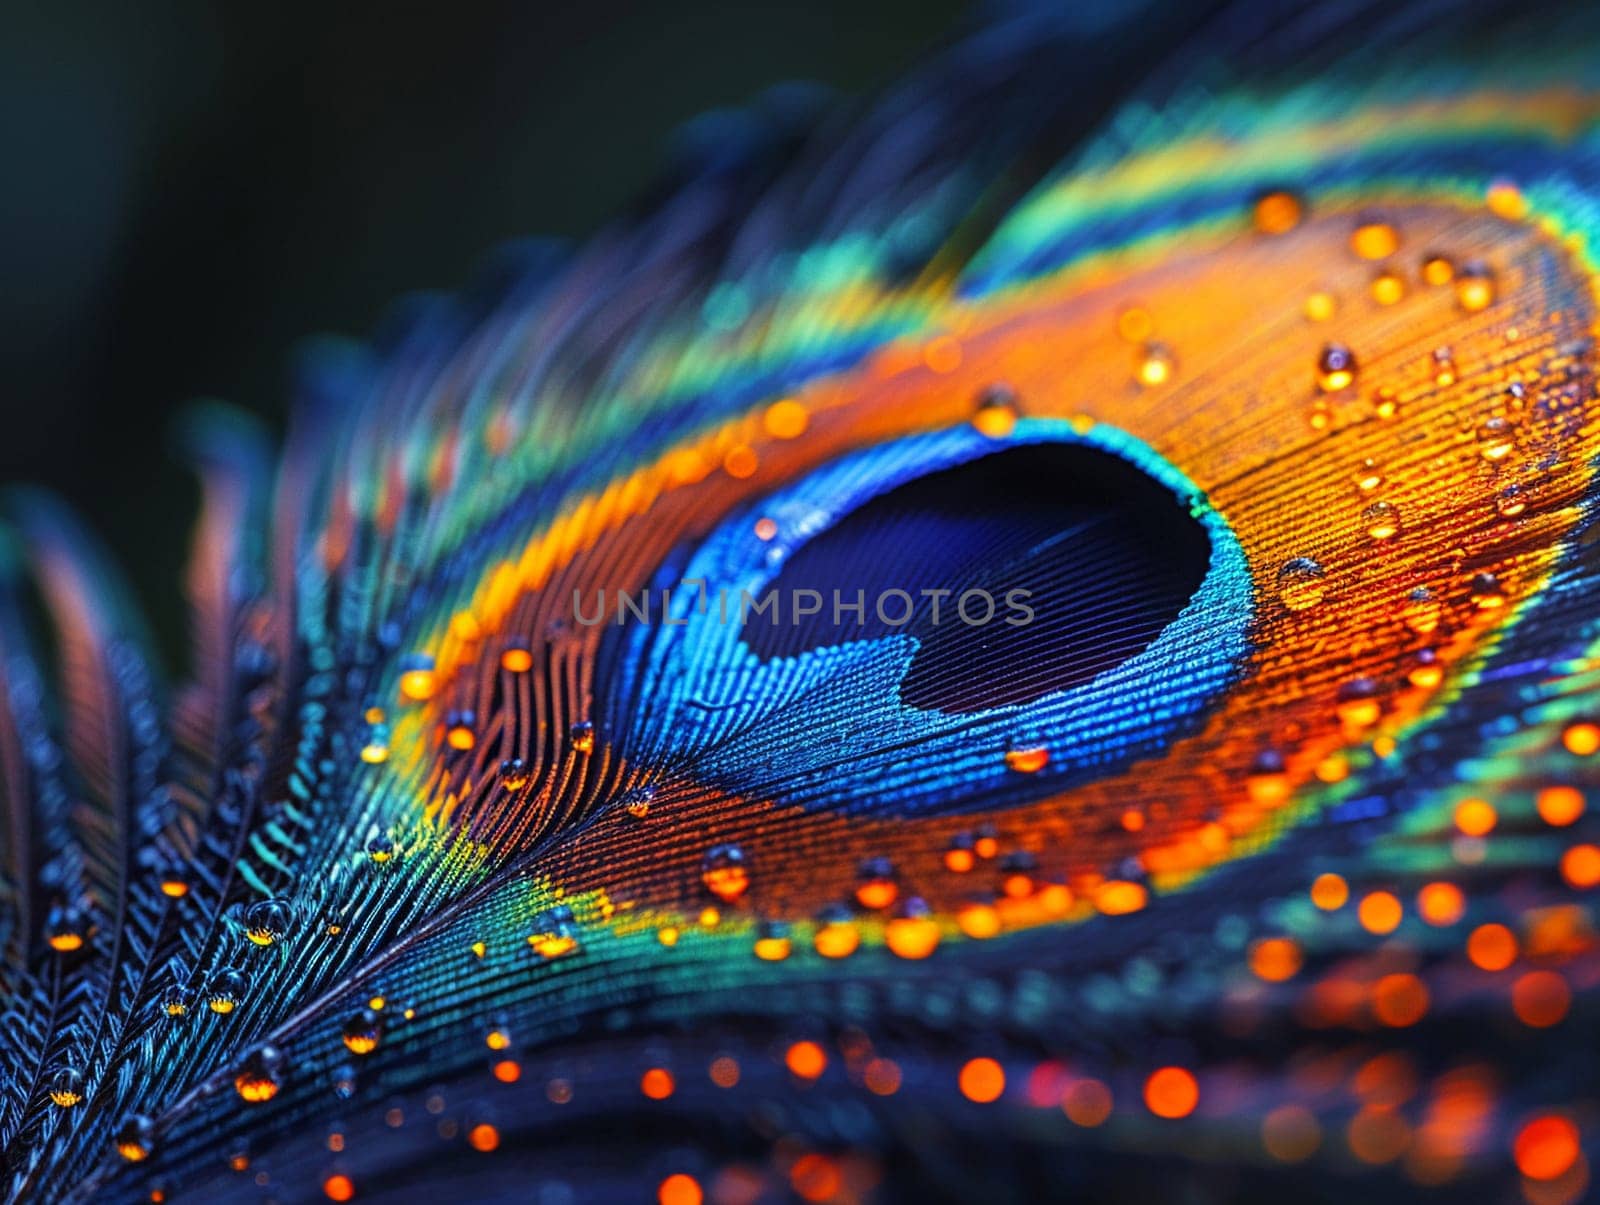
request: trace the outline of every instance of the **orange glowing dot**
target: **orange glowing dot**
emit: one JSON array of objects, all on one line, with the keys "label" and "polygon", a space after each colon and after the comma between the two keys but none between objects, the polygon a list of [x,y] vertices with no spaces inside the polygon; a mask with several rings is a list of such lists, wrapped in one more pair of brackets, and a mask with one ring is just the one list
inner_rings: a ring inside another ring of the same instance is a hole
[{"label": "orange glowing dot", "polygon": [[1397,273],[1386,271],[1375,277],[1370,286],[1373,298],[1379,305],[1393,305],[1403,298],[1405,291],[1404,281]]},{"label": "orange glowing dot", "polygon": [[1375,891],[1363,897],[1358,907],[1358,918],[1363,928],[1376,935],[1385,935],[1393,932],[1400,924],[1403,914],[1401,902],[1394,894],[1384,891]]},{"label": "orange glowing dot", "polygon": [[640,1086],[642,1093],[648,1098],[654,1100],[663,1100],[669,1098],[674,1090],[674,1080],[670,1072],[662,1068],[650,1068],[641,1077]]},{"label": "orange glowing dot", "polygon": [[774,539],[778,530],[777,523],[769,517],[763,517],[757,521],[754,527],[754,532],[757,538],[765,542]]},{"label": "orange glowing dot", "polygon": [[1469,936],[1466,949],[1469,960],[1480,969],[1491,971],[1504,970],[1514,962],[1517,956],[1518,946],[1516,938],[1506,926],[1494,923],[1477,926]]},{"label": "orange glowing dot", "polygon": [[1326,321],[1332,318],[1336,310],[1336,302],[1332,295],[1323,291],[1311,293],[1307,298],[1304,307],[1307,318],[1316,322]]},{"label": "orange glowing dot", "polygon": [[1144,1098],[1147,1108],[1156,1115],[1164,1118],[1175,1119],[1186,1117],[1194,1111],[1199,1101],[1199,1087],[1195,1076],[1183,1067],[1169,1066],[1158,1069],[1149,1076],[1144,1085]]},{"label": "orange glowing dot", "polygon": [[1583,793],[1575,787],[1564,785],[1543,788],[1536,797],[1537,810],[1544,821],[1554,827],[1566,827],[1576,822],[1585,812],[1585,799]]},{"label": "orange glowing dot", "polygon": [[1473,798],[1463,800],[1456,805],[1454,819],[1457,828],[1464,834],[1470,836],[1485,836],[1495,828],[1498,818],[1495,808],[1485,800]]},{"label": "orange glowing dot", "polygon": [[323,1184],[323,1190],[326,1197],[334,1202],[348,1202],[355,1196],[355,1190],[353,1182],[349,1176],[341,1173],[337,1173],[327,1177]]},{"label": "orange glowing dot", "polygon": [[1379,260],[1394,254],[1399,245],[1398,235],[1394,227],[1386,222],[1368,221],[1358,226],[1352,234],[1350,244],[1353,251],[1360,259]]},{"label": "orange glowing dot", "polygon": [[1124,830],[1131,833],[1142,831],[1146,823],[1146,818],[1143,812],[1137,809],[1127,809],[1122,814],[1120,818],[1121,825]]},{"label": "orange glowing dot", "polygon": [[1265,194],[1256,201],[1253,214],[1255,229],[1266,234],[1283,234],[1293,229],[1302,221],[1303,209],[1299,199],[1289,192],[1279,190]]},{"label": "orange glowing dot", "polygon": [[1284,1163],[1298,1163],[1310,1158],[1321,1145],[1322,1138],[1321,1127],[1310,1110],[1300,1105],[1289,1104],[1278,1107],[1267,1113],[1262,1122],[1261,1133],[1263,1146],[1272,1157]]},{"label": "orange glowing dot", "polygon": [[1576,1125],[1567,1118],[1556,1115],[1544,1115],[1531,1120],[1523,1126],[1514,1140],[1513,1151],[1516,1164],[1522,1174],[1533,1180],[1547,1181],[1559,1178],[1571,1168],[1580,1156],[1580,1136]]},{"label": "orange glowing dot", "polygon": [[1456,923],[1464,915],[1466,903],[1464,894],[1459,887],[1447,882],[1434,882],[1426,885],[1419,891],[1417,901],[1419,914],[1427,923],[1437,926],[1444,926]]},{"label": "orange glowing dot", "polygon": [[1534,1028],[1550,1028],[1565,1019],[1571,1003],[1571,991],[1564,977],[1552,970],[1535,970],[1520,976],[1512,986],[1512,1002],[1514,1014],[1525,1024]]},{"label": "orange glowing dot", "polygon": [[531,651],[525,648],[515,647],[508,647],[502,652],[500,660],[501,667],[508,672],[519,673],[527,672],[533,666],[533,657]]},{"label": "orange glowing dot", "polygon": [[167,877],[162,880],[160,887],[163,894],[170,898],[181,898],[189,892],[189,886],[186,881],[173,877]]},{"label": "orange glowing dot", "polygon": [[946,851],[944,857],[944,863],[947,869],[953,873],[968,873],[973,869],[976,859],[973,850],[961,847],[955,847]]},{"label": "orange glowing dot", "polygon": [[1497,181],[1489,187],[1486,198],[1488,207],[1496,216],[1512,221],[1522,220],[1527,215],[1529,206],[1525,196],[1516,185],[1505,181]]},{"label": "orange glowing dot", "polygon": [[1106,1085],[1097,1079],[1087,1078],[1074,1081],[1067,1089],[1062,1098],[1062,1108],[1069,1120],[1080,1127],[1093,1128],[1103,1124],[1112,1113],[1113,1101],[1111,1091]]},{"label": "orange glowing dot", "polygon": [[1261,939],[1252,945],[1249,956],[1249,963],[1252,970],[1258,977],[1269,982],[1283,982],[1293,977],[1301,969],[1303,958],[1299,945],[1290,937]]},{"label": "orange glowing dot", "polygon": [[954,372],[962,363],[962,349],[955,339],[948,336],[942,336],[928,341],[923,350],[923,359],[928,368],[937,373],[946,374]]},{"label": "orange glowing dot", "polygon": [[792,399],[784,399],[770,405],[763,415],[763,424],[767,434],[777,439],[793,439],[804,433],[808,427],[809,416],[804,406]]},{"label": "orange glowing dot", "polygon": [[490,1031],[486,1036],[486,1045],[492,1050],[499,1051],[508,1048],[511,1043],[510,1035],[503,1030],[496,1029]]},{"label": "orange glowing dot", "polygon": [[873,1058],[865,1067],[862,1073],[864,1086],[875,1095],[888,1096],[898,1091],[901,1083],[901,1072],[898,1064],[887,1058]]},{"label": "orange glowing dot", "polygon": [[1141,884],[1129,881],[1112,880],[1101,884],[1094,894],[1094,905],[1103,915],[1123,915],[1139,911],[1145,907],[1148,901],[1147,889]]},{"label": "orange glowing dot", "polygon": [[475,1150],[485,1153],[492,1152],[498,1148],[500,1141],[498,1130],[492,1125],[487,1123],[478,1123],[468,1133],[468,1142]]},{"label": "orange glowing dot", "polygon": [[1593,844],[1581,844],[1572,847],[1563,854],[1560,865],[1562,876],[1573,888],[1586,889],[1600,885],[1600,847]]},{"label": "orange glowing dot", "polygon": [[471,729],[463,725],[457,725],[449,729],[447,736],[447,742],[451,748],[461,751],[471,750],[475,744],[475,735]]},{"label": "orange glowing dot", "polygon": [[898,895],[898,887],[894,880],[887,878],[873,878],[861,882],[856,889],[856,898],[863,907],[877,910],[886,909],[893,904]]},{"label": "orange glowing dot", "polygon": [[834,1199],[839,1193],[842,1186],[842,1179],[837,1164],[826,1156],[810,1152],[797,1159],[790,1169],[790,1181],[797,1195],[809,1202],[825,1202]]},{"label": "orange glowing dot", "polygon": [[1130,306],[1120,311],[1117,318],[1117,327],[1119,335],[1129,342],[1142,343],[1153,333],[1154,327],[1153,321],[1148,311],[1138,306]]},{"label": "orange glowing dot", "polygon": [[505,1083],[516,1083],[521,1077],[521,1065],[514,1060],[507,1059],[496,1062],[492,1070],[494,1077],[499,1081]]},{"label": "orange glowing dot", "polygon": [[1590,722],[1578,722],[1569,726],[1564,730],[1562,738],[1563,744],[1567,751],[1576,756],[1585,757],[1591,756],[1600,750],[1600,725]]},{"label": "orange glowing dot", "polygon": [[919,960],[930,956],[939,944],[940,934],[937,922],[930,916],[906,916],[893,918],[885,928],[885,940],[891,951],[900,957],[910,960]]},{"label": "orange glowing dot", "polygon": [[963,906],[957,913],[957,924],[965,935],[978,940],[982,940],[994,937],[1001,931],[1001,919],[999,913],[993,906],[982,903],[972,903]]},{"label": "orange glowing dot", "polygon": [[1320,874],[1313,882],[1310,891],[1310,898],[1316,907],[1325,911],[1335,910],[1343,906],[1349,898],[1349,891],[1347,883],[1340,875],[1333,873]]},{"label": "orange glowing dot", "polygon": [[658,1189],[658,1205],[702,1205],[704,1195],[700,1185],[693,1177],[683,1173],[675,1173],[662,1181]]},{"label": "orange glowing dot", "polygon": [[1005,1085],[1005,1074],[999,1063],[992,1058],[980,1057],[968,1061],[962,1068],[959,1075],[960,1092],[968,1099],[977,1103],[992,1103],[1002,1095]]},{"label": "orange glowing dot", "polygon": [[846,921],[823,924],[815,932],[813,943],[818,953],[825,957],[835,959],[847,957],[858,949],[860,942],[860,933],[855,924]]},{"label": "orange glowing dot", "polygon": [[1400,1028],[1415,1024],[1425,1016],[1430,1002],[1428,989],[1421,979],[1412,974],[1398,973],[1382,977],[1373,987],[1373,1012],[1380,1023],[1386,1026]]},{"label": "orange glowing dot", "polygon": [[399,688],[402,695],[413,701],[425,701],[431,698],[437,689],[437,684],[433,671],[425,669],[413,669],[402,673],[399,680]]},{"label": "orange glowing dot", "polygon": [[1017,420],[1017,414],[1013,406],[1007,404],[989,403],[980,406],[975,412],[971,420],[974,427],[979,433],[990,439],[1000,439],[1010,435],[1015,428]]},{"label": "orange glowing dot", "polygon": [[827,1055],[820,1045],[811,1041],[801,1041],[790,1045],[785,1056],[785,1063],[791,1073],[802,1079],[813,1080],[821,1076],[828,1064]]},{"label": "orange glowing dot", "polygon": [[709,1075],[715,1086],[730,1090],[738,1084],[741,1074],[741,1069],[737,1060],[731,1056],[724,1055],[716,1058],[710,1064]]},{"label": "orange glowing dot", "polygon": [[1035,747],[1025,749],[1009,750],[1004,757],[1008,768],[1019,773],[1036,773],[1048,764],[1050,757],[1048,747]]},{"label": "orange glowing dot", "polygon": [[738,479],[750,478],[757,470],[760,461],[753,449],[746,445],[740,444],[728,450],[723,461],[723,469],[731,476]]},{"label": "orange glowing dot", "polygon": [[1030,875],[1018,873],[1007,876],[1002,884],[1002,891],[1009,899],[1020,900],[1026,899],[1034,893],[1034,881]]}]

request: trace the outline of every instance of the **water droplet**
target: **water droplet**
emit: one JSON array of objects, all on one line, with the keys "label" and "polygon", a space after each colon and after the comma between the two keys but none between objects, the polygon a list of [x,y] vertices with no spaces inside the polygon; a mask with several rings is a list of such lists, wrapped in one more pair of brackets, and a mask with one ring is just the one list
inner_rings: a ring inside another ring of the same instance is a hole
[{"label": "water droplet", "polygon": [[1049,749],[1044,746],[1031,746],[1022,748],[1012,748],[1005,753],[1005,762],[1008,768],[1016,772],[1031,774],[1040,771],[1048,764],[1050,756]]},{"label": "water droplet", "polygon": [[566,905],[557,905],[545,910],[535,917],[534,931],[528,938],[529,945],[544,958],[553,959],[577,950],[579,944],[577,927],[572,909]]},{"label": "water droplet", "polygon": [[213,1012],[225,1015],[231,1013],[242,999],[248,987],[248,981],[242,972],[233,968],[228,968],[217,973],[208,984],[207,991],[208,1005]]},{"label": "water droplet", "polygon": [[1399,402],[1395,391],[1392,386],[1385,385],[1380,387],[1375,391],[1373,400],[1375,413],[1380,419],[1391,420],[1399,416]]},{"label": "water droplet", "polygon": [[155,1123],[147,1116],[135,1113],[128,1116],[115,1133],[114,1142],[117,1153],[125,1162],[138,1163],[148,1159],[154,1148],[156,1137]]},{"label": "water droplet", "polygon": [[86,1090],[86,1079],[82,1071],[74,1066],[68,1065],[57,1068],[49,1077],[46,1084],[48,1095],[53,1103],[63,1109],[75,1107],[83,1101]]},{"label": "water droplet", "polygon": [[1147,387],[1154,387],[1167,383],[1176,371],[1176,360],[1170,349],[1165,344],[1151,342],[1144,345],[1137,361],[1135,375],[1140,384]]},{"label": "water droplet", "polygon": [[1017,397],[1008,386],[996,384],[986,388],[979,394],[977,407],[972,420],[974,427],[983,435],[992,439],[1004,438],[1014,430],[1018,416]]},{"label": "water droplet", "polygon": [[333,1071],[333,1086],[336,1096],[342,1099],[349,1099],[354,1096],[357,1089],[357,1068],[352,1064],[343,1064]]},{"label": "water droplet", "polygon": [[1324,392],[1338,392],[1350,387],[1356,379],[1356,360],[1350,349],[1343,344],[1331,343],[1324,346],[1317,361],[1316,380],[1319,389]]},{"label": "water droplet", "polygon": [[892,905],[898,896],[899,889],[892,862],[887,857],[877,856],[865,860],[859,865],[856,898],[863,907],[874,909],[885,909]]},{"label": "water droplet", "polygon": [[89,936],[89,927],[87,919],[79,909],[70,906],[56,905],[51,908],[47,916],[45,928],[45,939],[50,948],[60,953],[74,952],[83,948]]},{"label": "water droplet", "polygon": [[1508,518],[1516,517],[1524,512],[1527,506],[1527,493],[1522,485],[1514,483],[1506,486],[1496,495],[1496,509],[1501,516]]},{"label": "water droplet", "polygon": [[891,951],[900,957],[910,960],[920,960],[932,954],[939,943],[940,931],[931,909],[925,901],[917,897],[909,897],[901,902],[885,929],[885,940]]},{"label": "water droplet", "polygon": [[1398,510],[1393,504],[1385,502],[1376,502],[1365,508],[1361,514],[1361,521],[1367,533],[1372,539],[1381,541],[1392,538],[1399,532],[1400,518]]},{"label": "water droplet", "polygon": [[244,915],[245,934],[249,941],[258,946],[270,946],[281,940],[288,930],[292,921],[292,911],[285,901],[273,898],[257,901],[247,908]]},{"label": "water droplet", "polygon": [[1416,654],[1406,679],[1412,686],[1423,689],[1431,689],[1439,685],[1443,677],[1443,666],[1433,649],[1422,649]]},{"label": "water droplet", "polygon": [[1370,493],[1380,487],[1384,482],[1384,477],[1376,460],[1369,457],[1362,461],[1354,476],[1354,484],[1360,493]]},{"label": "water droplet", "polygon": [[431,699],[437,688],[434,657],[426,654],[416,653],[403,658],[400,665],[399,691],[409,701],[420,702]]},{"label": "water droplet", "polygon": [[1351,728],[1365,728],[1377,723],[1381,715],[1380,693],[1377,684],[1371,678],[1359,677],[1344,683],[1337,694],[1336,713],[1341,723]]},{"label": "water droplet", "polygon": [[1415,632],[1426,635],[1437,629],[1441,618],[1442,608],[1432,591],[1425,587],[1417,587],[1408,593],[1402,609],[1402,620]]},{"label": "water droplet", "polygon": [[280,1090],[283,1059],[281,1051],[269,1044],[259,1048],[244,1061],[235,1073],[234,1084],[237,1093],[244,1100],[251,1103],[261,1103],[272,1099]]},{"label": "water droplet", "polygon": [[788,926],[778,921],[767,920],[761,923],[758,927],[753,949],[756,956],[764,961],[781,961],[788,958],[792,950],[792,943]]},{"label": "water droplet", "polygon": [[710,848],[704,856],[702,867],[702,881],[708,891],[725,902],[732,902],[740,898],[749,887],[749,870],[746,857],[741,847],[735,844],[720,844]]},{"label": "water droplet", "polygon": [[593,723],[588,720],[577,720],[570,725],[568,735],[571,746],[577,753],[588,754],[592,752],[595,746],[595,731]]},{"label": "water droplet", "polygon": [[1494,302],[1496,293],[1495,279],[1491,270],[1481,261],[1472,261],[1463,266],[1456,279],[1455,288],[1457,303],[1462,310],[1472,313],[1481,311]]},{"label": "water droplet", "polygon": [[1527,399],[1527,388],[1521,381],[1510,383],[1505,391],[1505,407],[1508,412],[1514,414],[1520,414],[1526,409]]},{"label": "water droplet", "polygon": [[381,1016],[371,1008],[363,1008],[352,1015],[345,1023],[341,1032],[342,1039],[346,1047],[356,1055],[367,1055],[376,1049],[381,1039]]},{"label": "water droplet", "polygon": [[369,838],[366,844],[366,852],[369,859],[374,863],[380,865],[388,863],[395,856],[395,843],[386,833],[378,833]]},{"label": "water droplet", "polygon": [[1252,801],[1260,805],[1270,806],[1282,803],[1290,796],[1290,784],[1285,759],[1276,749],[1263,750],[1254,760],[1247,779],[1247,791]]},{"label": "water droplet", "polygon": [[472,710],[456,710],[448,713],[446,717],[446,743],[452,749],[463,752],[472,750],[477,742],[474,728],[476,717]]},{"label": "water droplet", "polygon": [[1482,458],[1489,463],[1497,463],[1509,455],[1514,449],[1514,427],[1508,419],[1498,416],[1491,416],[1483,421],[1478,428],[1477,435],[1479,451]]},{"label": "water droplet", "polygon": [[1485,610],[1494,610],[1503,607],[1507,600],[1504,589],[1496,576],[1488,572],[1475,575],[1470,581],[1470,590],[1474,604],[1479,608]]},{"label": "water droplet", "polygon": [[1452,384],[1458,379],[1458,373],[1451,349],[1447,345],[1436,348],[1431,354],[1433,379],[1437,386],[1444,387]]},{"label": "water droplet", "polygon": [[1352,233],[1350,244],[1352,251],[1360,258],[1368,260],[1380,260],[1395,253],[1399,245],[1399,234],[1393,225],[1380,219],[1368,217],[1361,220]]},{"label": "water droplet", "polygon": [[1448,284],[1454,279],[1455,271],[1453,263],[1445,256],[1434,254],[1427,257],[1422,264],[1422,278],[1428,285],[1437,287]]},{"label": "water droplet", "polygon": [[500,657],[501,667],[508,672],[517,673],[527,672],[533,666],[533,656],[528,641],[520,637],[507,640]]},{"label": "water droplet", "polygon": [[1304,207],[1300,199],[1289,191],[1280,189],[1264,193],[1257,198],[1253,207],[1253,224],[1260,233],[1273,235],[1287,233],[1299,225],[1303,218]]},{"label": "water droplet", "polygon": [[638,821],[647,817],[654,803],[656,796],[655,788],[649,785],[641,785],[628,789],[621,797],[621,804],[629,816]]},{"label": "water droplet", "polygon": [[1398,272],[1391,269],[1383,271],[1374,277],[1370,287],[1372,297],[1379,305],[1388,306],[1398,303],[1405,296],[1405,282]]},{"label": "water droplet", "polygon": [[165,1016],[176,1019],[187,1015],[189,1008],[188,997],[181,984],[173,983],[164,990],[158,1001],[158,1006]]},{"label": "water droplet", "polygon": [[1279,597],[1285,607],[1293,611],[1301,611],[1316,607],[1323,600],[1325,593],[1324,569],[1315,561],[1306,557],[1296,557],[1285,561],[1278,571],[1277,580]]},{"label": "water droplet", "polygon": [[825,957],[835,959],[846,957],[855,952],[860,942],[860,933],[850,909],[842,905],[830,905],[818,914],[818,926],[813,939],[818,953]]},{"label": "water droplet", "polygon": [[525,761],[520,756],[502,760],[499,769],[501,784],[507,791],[516,792],[526,787],[529,777]]}]

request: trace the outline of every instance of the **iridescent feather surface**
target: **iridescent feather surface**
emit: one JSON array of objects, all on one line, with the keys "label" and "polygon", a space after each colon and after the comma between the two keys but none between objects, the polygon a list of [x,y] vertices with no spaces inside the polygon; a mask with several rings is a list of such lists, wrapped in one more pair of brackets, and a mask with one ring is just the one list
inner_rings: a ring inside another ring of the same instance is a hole
[{"label": "iridescent feather surface", "polygon": [[370,347],[326,344],[300,368],[298,421],[277,463],[242,419],[206,410],[190,429],[205,492],[186,589],[195,611],[195,680],[161,682],[108,555],[52,500],[12,493],[0,550],[0,764],[5,805],[0,1125],[9,1193],[24,1201],[373,1200],[705,1201],[1405,1199],[1429,1191],[1538,1204],[1586,1199],[1600,1121],[1595,887],[1600,886],[1600,617],[1593,237],[1600,232],[1600,91],[1592,19],[1457,5],[1329,5],[1285,15],[1246,5],[1206,21],[1111,112],[1080,87],[1099,48],[1138,46],[1137,16],[1000,9],[882,98],[845,118],[788,90],[695,129],[656,205],[576,251],[508,250],[470,298],[408,302]]}]

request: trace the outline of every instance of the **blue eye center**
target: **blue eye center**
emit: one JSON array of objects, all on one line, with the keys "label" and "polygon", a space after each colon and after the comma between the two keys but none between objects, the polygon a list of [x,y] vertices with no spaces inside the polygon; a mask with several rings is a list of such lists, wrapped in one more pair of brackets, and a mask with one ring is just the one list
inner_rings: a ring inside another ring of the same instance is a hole
[{"label": "blue eye center", "polygon": [[[818,612],[795,619],[750,615],[743,628],[744,641],[764,660],[901,632],[916,637],[919,647],[900,688],[906,706],[964,714],[1031,702],[1051,692],[1081,685],[1144,650],[1184,607],[1206,576],[1211,552],[1208,535],[1168,488],[1119,457],[1083,444],[1040,443],[1013,447],[923,475],[870,499],[795,551],[771,585],[784,600],[812,590],[824,600]],[[862,611],[847,609],[859,597]]]}]

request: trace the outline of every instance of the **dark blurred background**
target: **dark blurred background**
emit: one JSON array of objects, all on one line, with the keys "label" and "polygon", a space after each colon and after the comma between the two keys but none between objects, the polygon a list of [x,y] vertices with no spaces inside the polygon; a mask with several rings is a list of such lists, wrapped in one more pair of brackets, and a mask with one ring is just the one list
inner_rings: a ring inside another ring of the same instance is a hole
[{"label": "dark blurred background", "polygon": [[165,0],[97,5],[0,5],[0,481],[48,485],[85,517],[126,569],[169,663],[182,664],[186,628],[179,581],[198,492],[173,451],[173,418],[194,398],[225,398],[282,432],[286,373],[294,343],[310,334],[369,332],[392,300],[412,288],[458,288],[498,242],[530,233],[582,238],[651,185],[675,127],[707,109],[744,103],[772,84],[799,78],[827,84],[846,101],[891,80],[954,27],[966,6],[959,0],[709,0],[305,6]]}]

